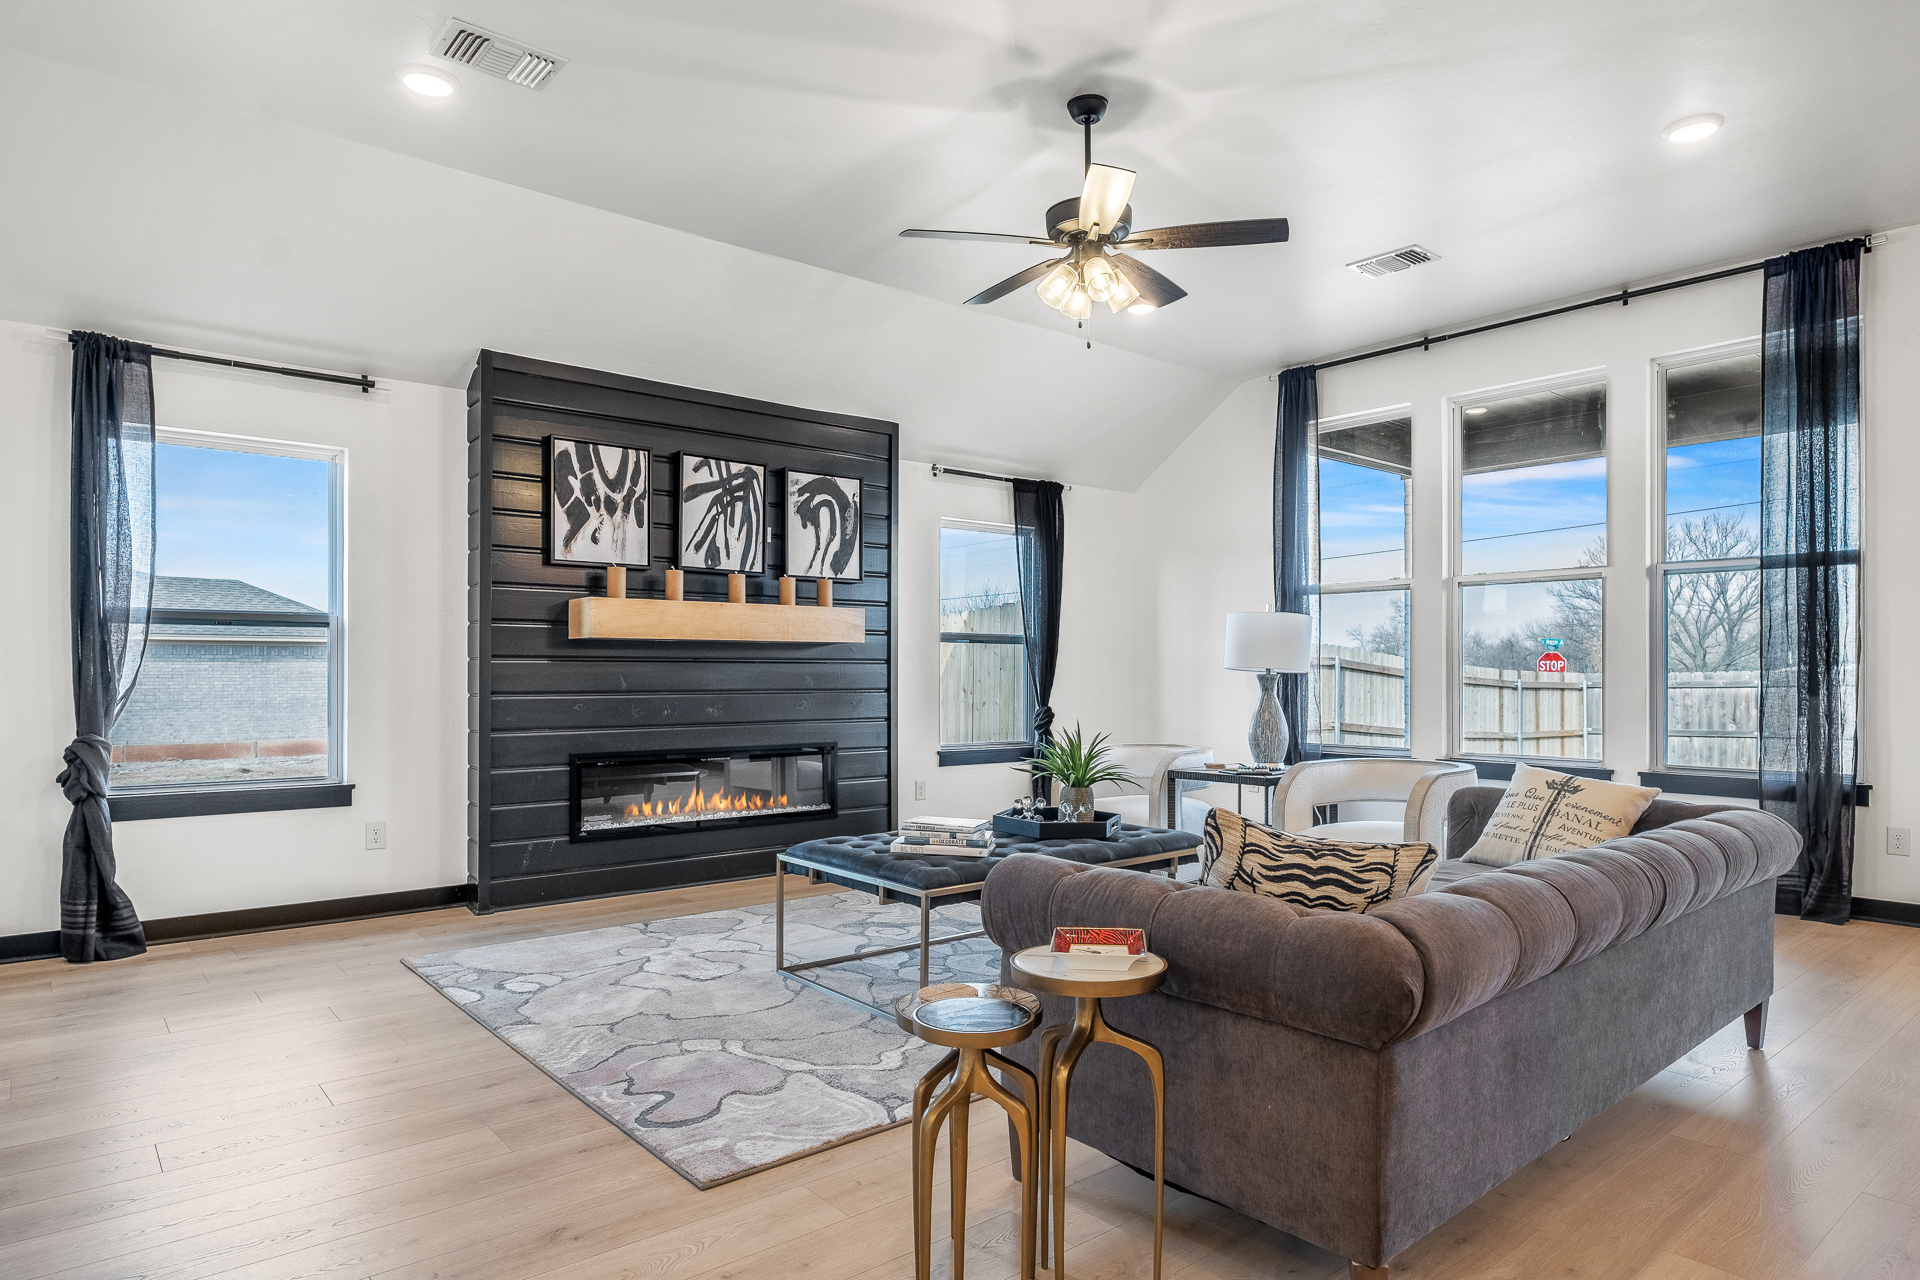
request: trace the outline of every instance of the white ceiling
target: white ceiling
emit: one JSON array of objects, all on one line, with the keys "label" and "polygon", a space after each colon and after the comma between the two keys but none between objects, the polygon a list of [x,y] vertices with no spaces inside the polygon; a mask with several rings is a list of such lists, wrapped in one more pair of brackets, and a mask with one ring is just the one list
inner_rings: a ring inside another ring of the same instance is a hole
[{"label": "white ceiling", "polygon": [[[860,293],[849,314],[876,310],[954,352],[948,373],[992,380],[1020,332],[1031,336],[1035,377],[1076,393],[1058,401],[1017,379],[986,389],[1034,404],[1084,406],[1083,423],[1052,412],[1049,445],[1070,458],[1111,448],[1115,484],[1144,473],[1221,398],[1229,379],[1526,306],[1920,218],[1920,6],[1907,1],[1674,0],[1525,6],[1502,0],[1345,0],[1338,4],[1211,0],[798,2],[794,0],[459,0],[455,14],[572,59],[538,94],[463,70],[458,96],[429,102],[398,86],[395,67],[422,59],[445,11],[367,0],[296,6],[245,0],[18,0],[0,6],[0,44],[198,101],[225,121],[203,159],[223,182],[253,147],[303,153],[319,134],[432,163],[407,170],[337,154],[346,218],[391,219],[408,181],[450,192],[448,169],[493,180],[482,202],[500,203],[499,183],[927,298],[925,309]],[[1089,390],[1085,344],[1035,330],[1072,328],[1023,289],[979,316],[958,301],[1045,255],[1025,247],[898,240],[903,226],[1038,232],[1045,205],[1078,192],[1080,137],[1063,104],[1076,91],[1103,91],[1114,104],[1095,137],[1096,157],[1137,170],[1136,224],[1288,215],[1291,244],[1152,254],[1192,296],[1155,315],[1094,318],[1095,358],[1130,388],[1165,382],[1146,410],[1131,414]],[[1439,253],[1440,262],[1377,281],[1344,270],[1346,261],[1413,242]],[[511,288],[450,327],[512,335],[524,328]],[[1722,133],[1693,148],[1663,142],[1662,125],[1707,110],[1728,117]],[[630,253],[655,233],[587,220],[593,250]],[[606,269],[641,291],[658,262],[607,260]],[[185,131],[212,127],[181,105],[151,106]],[[1012,458],[1032,457],[1030,419],[1011,430]],[[23,119],[9,113],[0,141],[22,151]],[[284,126],[242,144],[242,117]],[[591,364],[591,351],[535,353]],[[288,339],[321,339],[282,319]],[[186,146],[185,133],[142,144]],[[185,251],[154,245],[156,263]]]}]

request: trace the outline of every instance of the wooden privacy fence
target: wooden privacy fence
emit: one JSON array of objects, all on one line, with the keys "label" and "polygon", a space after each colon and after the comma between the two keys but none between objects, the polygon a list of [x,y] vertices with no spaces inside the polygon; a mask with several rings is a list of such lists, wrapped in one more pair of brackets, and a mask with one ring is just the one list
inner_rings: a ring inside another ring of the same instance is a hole
[{"label": "wooden privacy fence", "polygon": [[[1027,736],[1025,701],[1026,675],[1022,643],[942,642],[940,658],[940,741],[944,744],[1019,742]],[[1017,602],[943,612],[942,635],[961,633],[1019,636],[1021,629],[1021,611]]]},{"label": "wooden privacy fence", "polygon": [[[1602,683],[1599,676],[1574,673],[1557,675],[1467,666],[1462,673],[1462,750],[1467,753],[1500,754],[1596,759],[1601,755],[1600,706]],[[1403,657],[1349,646],[1321,645],[1316,676],[1318,741],[1328,744],[1394,746],[1405,745],[1408,691]]]},{"label": "wooden privacy fence", "polygon": [[1730,671],[1726,672],[1669,672],[1667,683],[1667,764],[1746,771],[1758,768],[1759,682],[1757,671]]}]

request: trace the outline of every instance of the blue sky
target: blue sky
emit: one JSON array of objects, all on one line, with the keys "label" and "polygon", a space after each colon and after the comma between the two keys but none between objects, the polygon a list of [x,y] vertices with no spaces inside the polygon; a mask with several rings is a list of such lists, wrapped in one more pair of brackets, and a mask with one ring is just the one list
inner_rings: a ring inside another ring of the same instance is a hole
[{"label": "blue sky", "polygon": [[1322,457],[1319,462],[1320,581],[1330,583],[1377,581],[1405,575],[1405,480],[1397,473]]},{"label": "blue sky", "polygon": [[1760,519],[1760,436],[1669,448],[1666,452],[1668,526],[1704,519],[1709,514],[1738,520],[1752,537],[1757,555]]},{"label": "blue sky", "polygon": [[1582,554],[1606,533],[1606,463],[1603,457],[1469,475],[1462,478],[1461,507],[1462,573],[1496,573],[1572,567],[1582,563]]},{"label": "blue sky", "polygon": [[323,461],[161,443],[157,449],[158,506],[156,560],[159,575],[239,579],[324,611],[329,605],[329,565],[328,464]]}]

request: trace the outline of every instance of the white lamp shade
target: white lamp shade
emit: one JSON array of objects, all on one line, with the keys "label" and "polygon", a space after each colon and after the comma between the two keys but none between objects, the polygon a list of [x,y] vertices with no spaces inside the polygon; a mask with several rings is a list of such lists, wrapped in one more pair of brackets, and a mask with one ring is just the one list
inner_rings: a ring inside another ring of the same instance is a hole
[{"label": "white lamp shade", "polygon": [[1284,612],[1228,613],[1225,650],[1225,667],[1229,670],[1299,672],[1309,671],[1312,665],[1311,620],[1308,615]]}]

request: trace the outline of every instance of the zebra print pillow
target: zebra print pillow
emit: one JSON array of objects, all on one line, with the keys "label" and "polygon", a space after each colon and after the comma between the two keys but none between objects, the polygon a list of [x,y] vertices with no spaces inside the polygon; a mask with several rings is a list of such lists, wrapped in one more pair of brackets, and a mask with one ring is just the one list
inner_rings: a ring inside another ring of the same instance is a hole
[{"label": "zebra print pillow", "polygon": [[1422,890],[1439,857],[1433,847],[1427,843],[1379,844],[1326,840],[1280,832],[1227,810],[1212,808],[1206,820],[1202,883],[1223,888],[1274,896],[1301,907],[1363,912],[1381,903]]},{"label": "zebra print pillow", "polygon": [[1510,784],[1476,843],[1461,857],[1467,862],[1498,867],[1584,849],[1630,832],[1642,814],[1661,793],[1658,788],[1647,788],[1578,777],[1516,763]]}]

